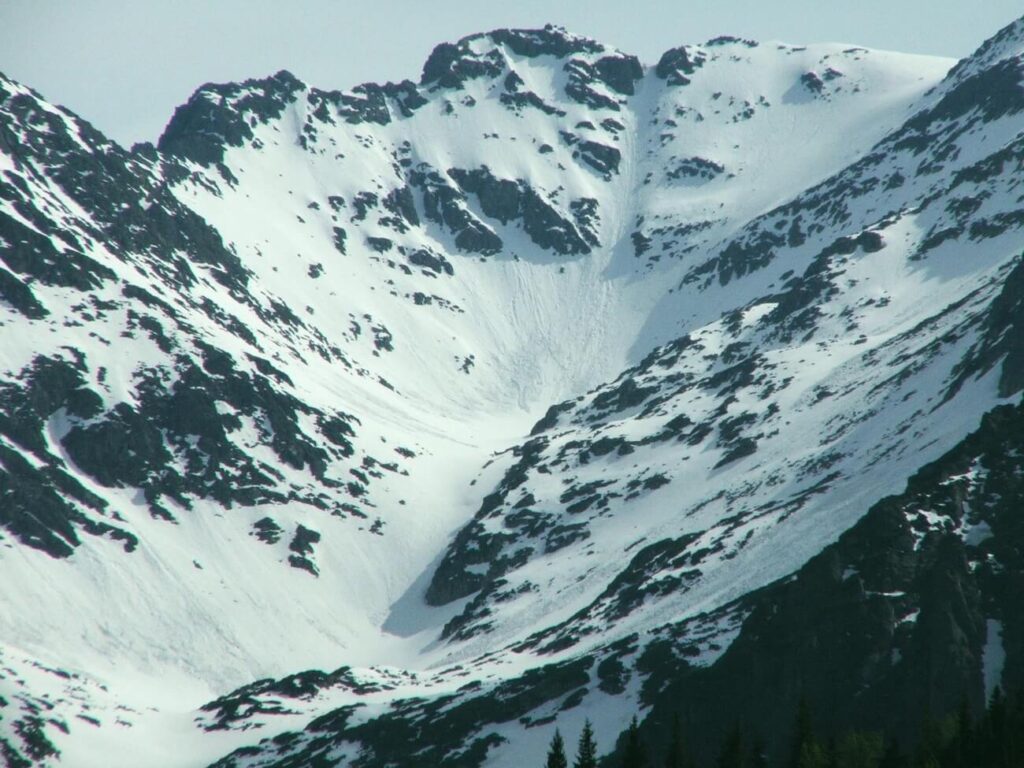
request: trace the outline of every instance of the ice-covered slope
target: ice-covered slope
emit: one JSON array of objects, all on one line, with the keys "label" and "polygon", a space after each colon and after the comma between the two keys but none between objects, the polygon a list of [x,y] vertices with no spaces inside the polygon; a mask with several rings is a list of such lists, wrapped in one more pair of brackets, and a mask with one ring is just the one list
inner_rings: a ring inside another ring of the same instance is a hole
[{"label": "ice-covered slope", "polygon": [[[1019,168],[1020,48],[1013,26],[943,79],[953,62],[839,46],[796,47],[724,38],[668,51],[655,66],[558,29],[494,32],[436,48],[419,81],[322,92],[283,72],[263,80],[203,87],[176,112],[159,144],[126,151],[18,84],[2,81],[2,191],[0,499],[4,696],[21,683],[31,692],[1,724],[15,746],[45,698],[68,731],[40,720],[38,730],[71,764],[157,764],[167,742],[190,742],[179,764],[203,764],[261,737],[314,724],[305,737],[280,741],[281,753],[348,755],[374,765],[398,758],[387,724],[452,718],[459,726],[417,739],[437,762],[463,749],[465,764],[503,765],[544,749],[548,729],[523,729],[508,717],[543,720],[564,696],[569,721],[591,716],[610,734],[636,703],[641,679],[629,666],[665,629],[705,667],[719,658],[751,610],[733,601],[798,569],[923,464],[949,450],[1020,384],[1004,365],[1007,320],[994,309],[1023,244],[1013,168]],[[210,706],[193,727],[194,707],[256,678],[345,664],[362,669],[261,684]],[[273,763],[275,747],[230,762]]]}]

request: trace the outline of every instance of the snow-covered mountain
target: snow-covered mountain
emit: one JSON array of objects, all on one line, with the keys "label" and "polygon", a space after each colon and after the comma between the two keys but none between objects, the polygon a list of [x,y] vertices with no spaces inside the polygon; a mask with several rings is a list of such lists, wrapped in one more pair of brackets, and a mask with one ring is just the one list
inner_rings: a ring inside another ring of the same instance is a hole
[{"label": "snow-covered mountain", "polygon": [[202,87],[176,111],[158,144],[122,149],[79,118],[7,78],[0,85],[0,755],[17,766],[538,765],[556,724],[569,732],[591,718],[605,753],[635,711],[652,737],[679,710],[703,750],[740,714],[772,735],[802,693],[831,703],[834,725],[905,723],[1024,678],[1024,528],[1020,527],[1024,366],[1024,19],[960,62],[835,45],[797,46],[724,38],[668,50],[655,66],[559,28],[494,31],[435,48],[418,81],[322,92],[284,71],[266,79]]}]

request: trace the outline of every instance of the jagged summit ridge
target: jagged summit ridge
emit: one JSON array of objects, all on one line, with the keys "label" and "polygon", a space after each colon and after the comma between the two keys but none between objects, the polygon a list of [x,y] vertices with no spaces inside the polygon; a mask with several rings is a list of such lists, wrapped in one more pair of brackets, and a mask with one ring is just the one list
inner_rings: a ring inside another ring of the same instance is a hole
[{"label": "jagged summit ridge", "polygon": [[972,55],[962,60],[950,73],[952,79],[966,78],[1005,61],[1014,59],[1019,60],[1024,52],[1024,18],[1015,21],[1005,27],[998,33],[984,42]]},{"label": "jagged summit ridge", "polygon": [[541,29],[525,30],[501,29],[465,37],[454,43],[442,43],[433,50],[424,65],[420,85],[436,84],[446,87],[459,87],[466,77],[500,74],[507,62],[509,54],[530,58],[549,55],[561,60],[575,54],[583,55],[604,53],[606,49],[603,45],[593,40],[573,35],[562,27],[548,25]]},{"label": "jagged summit ridge", "polygon": [[[569,75],[565,93],[576,100],[617,109],[617,101],[607,93],[591,88],[597,82],[619,95],[631,95],[644,70],[636,57],[609,50],[595,41],[571,34],[562,28],[550,25],[540,30],[499,29],[437,46],[425,62],[418,87],[409,80],[381,85],[366,82],[347,93],[309,89],[286,70],[266,78],[249,80],[239,84],[204,84],[187,103],[178,109],[158,142],[159,150],[207,165],[221,160],[220,145],[239,146],[252,137],[250,119],[269,120],[278,117],[299,91],[308,90],[308,102],[325,117],[330,107],[340,118],[354,123],[368,121],[386,126],[394,117],[408,117],[426,101],[418,88],[429,90],[439,88],[458,89],[469,79],[504,76],[508,104],[540,106],[535,94],[517,92],[522,81],[509,57],[570,59],[563,66]],[[249,120],[239,114],[250,114]]]}]

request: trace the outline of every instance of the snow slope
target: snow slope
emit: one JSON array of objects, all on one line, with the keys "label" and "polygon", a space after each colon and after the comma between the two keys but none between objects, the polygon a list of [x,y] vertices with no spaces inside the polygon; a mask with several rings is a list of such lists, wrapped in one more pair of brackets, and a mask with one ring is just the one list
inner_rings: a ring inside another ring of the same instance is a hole
[{"label": "snow slope", "polygon": [[[343,729],[381,720],[410,698],[459,701],[468,678],[496,695],[543,664],[565,664],[567,680],[596,675],[573,666],[631,636],[644,643],[680,623],[708,666],[722,655],[745,617],[733,601],[795,571],[916,470],[960,441],[992,407],[1012,397],[989,317],[1024,244],[1012,162],[1020,163],[1019,41],[1012,29],[945,77],[954,62],[836,45],[797,47],[724,38],[668,51],[656,67],[560,29],[490,32],[435,49],[418,84],[364,85],[347,94],[317,90],[282,72],[268,79],[202,87],[175,115],[158,145],[123,150],[23,86],[3,80],[0,366],[5,420],[0,433],[3,598],[0,602],[4,696],[17,694],[22,718],[0,722],[15,745],[41,699],[56,707],[44,734],[61,756],[34,755],[44,765],[203,765],[271,734],[300,730],[320,714],[355,706]],[[496,720],[474,725],[488,766],[541,755],[550,733]],[[634,708],[641,684],[636,675],[621,687],[591,687],[566,716],[574,727],[588,715],[609,734]],[[249,693],[249,713],[199,706],[254,680],[346,665],[356,671]],[[330,744],[331,760],[357,759],[358,738]],[[271,764],[258,752],[238,753],[231,764]],[[313,737],[287,743],[299,755]]]}]

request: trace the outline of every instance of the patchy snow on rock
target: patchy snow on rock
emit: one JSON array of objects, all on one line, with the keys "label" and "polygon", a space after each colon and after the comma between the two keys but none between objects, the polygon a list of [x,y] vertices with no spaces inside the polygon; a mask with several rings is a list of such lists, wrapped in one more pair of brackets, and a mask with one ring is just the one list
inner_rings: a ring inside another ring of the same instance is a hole
[{"label": "patchy snow on rock", "polygon": [[[204,765],[235,752],[230,765],[264,765],[266,738],[349,765],[364,747],[343,738],[328,744],[311,721],[347,734],[388,716],[417,722],[479,710],[495,714],[460,720],[465,743],[489,767],[541,759],[556,722],[568,738],[590,717],[607,748],[640,699],[644,650],[663,642],[695,669],[715,665],[750,616],[740,599],[790,575],[977,426],[984,413],[1016,396],[1003,287],[1019,272],[1024,222],[1019,210],[1020,112],[1013,92],[970,102],[970,79],[1013,63],[1014,35],[950,70],[954,61],[825,44],[802,47],[723,40],[671,51],[656,66],[552,27],[479,34],[434,51],[420,81],[324,92],[282,72],[266,79],[205,86],[176,112],[158,146],[125,151],[25,87],[0,79],[0,120],[15,142],[0,153],[0,565],[7,588],[0,603],[0,692],[27,718],[46,700],[53,716],[44,733],[65,765]],[[969,505],[950,512],[921,506],[903,511],[916,547],[947,531],[984,546],[993,530]],[[984,660],[987,694],[1003,670],[1002,625],[989,620]],[[946,482],[965,496],[985,478],[977,467]],[[905,591],[868,591],[901,607]],[[5,714],[0,737],[19,739]]]}]

